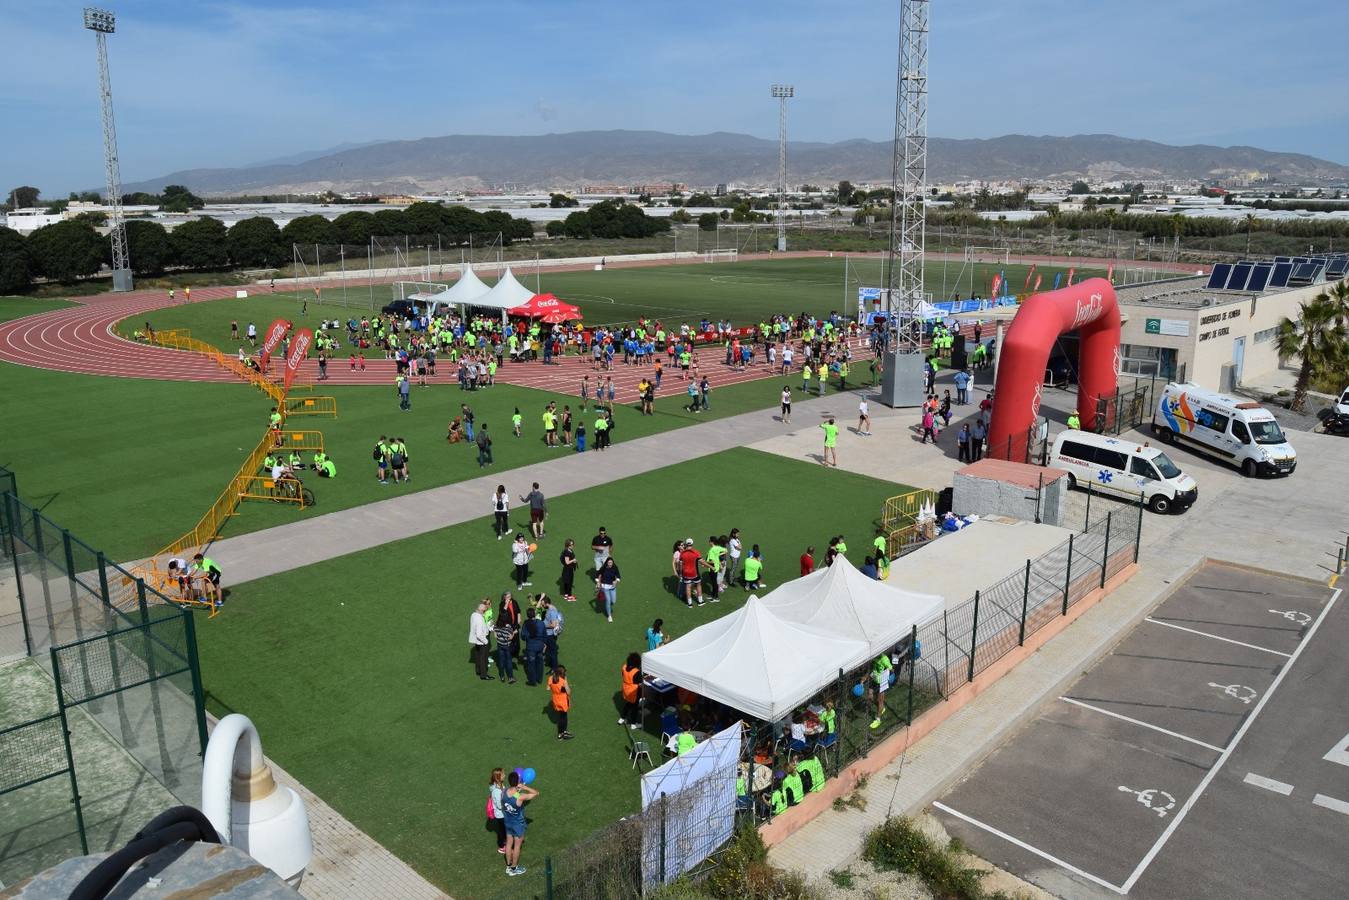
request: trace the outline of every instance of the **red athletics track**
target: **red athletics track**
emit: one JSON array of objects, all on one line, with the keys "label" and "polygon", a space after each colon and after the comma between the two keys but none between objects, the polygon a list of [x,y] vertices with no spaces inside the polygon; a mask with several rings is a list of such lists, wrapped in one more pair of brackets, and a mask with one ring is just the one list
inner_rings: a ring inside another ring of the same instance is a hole
[{"label": "red athletics track", "polygon": [[[142,344],[119,337],[113,329],[120,319],[148,314],[170,305],[165,290],[71,298],[75,306],[0,323],[0,360],[35,368],[118,377],[221,382],[235,381],[235,377],[197,354]],[[546,368],[539,362],[506,366],[497,374],[501,381],[576,395],[582,374],[591,370],[589,360],[572,357]],[[366,372],[350,372],[345,356],[340,355],[329,363],[330,384],[392,385],[395,369],[392,360],[368,359]],[[731,371],[722,364],[724,353],[717,347],[700,351],[701,373],[708,375],[714,390],[720,386],[770,376],[762,361],[746,370]],[[618,363],[612,373],[618,393],[629,399],[645,369]],[[234,297],[235,286],[194,288],[192,302]],[[659,396],[682,393],[684,385],[668,366]],[[682,264],[687,260],[648,260],[625,262],[615,259],[608,264],[613,267]],[[302,374],[302,380],[317,380],[317,363],[311,360]],[[1098,267],[1110,261],[1080,258],[1072,261],[1077,265]],[[816,257],[828,255],[823,252],[772,254],[779,257]],[[591,268],[584,264],[551,267],[553,271]],[[860,352],[856,376],[864,373],[866,352]],[[437,381],[455,383],[443,366]],[[1026,257],[1030,260],[1061,262],[1057,257]],[[1149,263],[1156,268],[1173,268],[1174,264]]]}]

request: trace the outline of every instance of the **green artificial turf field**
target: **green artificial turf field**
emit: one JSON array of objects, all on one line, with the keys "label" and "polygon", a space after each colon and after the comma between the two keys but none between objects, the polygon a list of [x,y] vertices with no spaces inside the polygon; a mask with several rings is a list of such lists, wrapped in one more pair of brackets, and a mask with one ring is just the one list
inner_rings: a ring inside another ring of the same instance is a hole
[{"label": "green artificial turf field", "polygon": [[[748,594],[732,588],[721,603],[689,611],[666,587],[672,542],[692,535],[704,551],[706,536],[740,527],[747,546],[761,546],[769,588],[797,575],[797,558],[808,543],[822,552],[832,534],[847,534],[859,560],[885,499],[908,488],[755,451],[740,449],[636,476],[551,501],[548,534],[537,552],[533,590],[557,595],[558,554],[566,537],[577,539],[582,573],[590,568],[589,540],[599,525],[608,527],[622,576],[612,625],[592,608],[583,577],[577,577],[577,603],[561,603],[566,622],[559,650],[573,689],[570,742],[557,743],[545,688],[527,688],[522,670],[515,685],[476,680],[468,655],[467,620],[477,598],[514,588],[508,542],[495,541],[489,517],[235,587],[221,615],[198,624],[204,680],[214,712],[243,711],[257,723],[269,755],[361,828],[456,898],[493,896],[509,888],[482,810],[491,767],[536,767],[540,797],[529,809],[532,822],[521,861],[539,873],[546,853],[564,867],[563,849],[639,806],[638,777],[626,756],[626,731],[616,725],[619,669],[628,652],[645,650],[644,631],[658,615],[672,638],[739,607]],[[528,529],[517,509],[511,524]]]},{"label": "green artificial turf field", "polygon": [[[722,316],[742,323],[777,313],[856,314],[857,287],[882,285],[882,261],[874,256],[844,260],[843,256],[609,269],[602,272],[541,272],[538,287],[580,307],[589,324],[628,322],[643,316],[675,323]],[[316,303],[311,290],[255,294],[243,300],[231,299],[185,304],[155,312],[150,319],[157,329],[189,328],[194,336],[230,351],[230,323],[237,320],[242,333],[251,319],[261,331],[276,316],[298,317],[302,303],[308,303],[308,319],[335,318],[341,321],[371,309],[371,288],[353,286],[347,290],[346,306],[341,288],[323,290],[324,304]],[[926,285],[937,299],[952,294],[987,293],[994,274],[1003,270],[1015,293],[1025,282],[1028,266],[976,264],[965,269],[957,262],[928,266]],[[392,299],[391,285],[374,285],[373,306],[379,309]],[[1066,275],[1067,268],[1037,267],[1047,287],[1059,271]],[[128,336],[146,317],[138,315],[119,324],[119,330]],[[536,283],[533,273],[518,271],[517,276],[532,290]],[[1103,274],[1102,270],[1078,269],[1077,279]]]},{"label": "green artificial turf field", "polygon": [[5,321],[39,313],[52,311],[74,305],[71,301],[43,298],[11,296],[0,297],[0,321]]},{"label": "green artificial turf field", "polygon": [[[265,396],[245,385],[111,378],[45,371],[0,363],[0,373],[11,401],[6,404],[6,440],[0,464],[16,472],[22,497],[91,545],[117,559],[130,560],[154,553],[196,524],[264,433],[270,404]],[[470,444],[447,445],[446,424],[466,401],[494,435],[495,472],[569,453],[544,447],[540,415],[548,399],[574,404],[578,398],[504,384],[468,394],[444,383],[413,391],[411,412],[400,412],[394,389],[364,386],[334,387],[339,416],[291,418],[291,427],[320,430],[339,475],[331,481],[300,473],[316,496],[316,505],[302,512],[292,505],[246,500],[224,534],[237,534],[483,475]],[[781,385],[770,379],[718,388],[710,413],[694,415],[682,409],[679,398],[658,399],[653,416],[641,416],[632,406],[616,406],[614,443],[776,404]],[[381,434],[406,438],[412,481],[407,485],[378,485],[370,451]],[[524,416],[524,438],[510,435],[510,415],[518,405]]]}]

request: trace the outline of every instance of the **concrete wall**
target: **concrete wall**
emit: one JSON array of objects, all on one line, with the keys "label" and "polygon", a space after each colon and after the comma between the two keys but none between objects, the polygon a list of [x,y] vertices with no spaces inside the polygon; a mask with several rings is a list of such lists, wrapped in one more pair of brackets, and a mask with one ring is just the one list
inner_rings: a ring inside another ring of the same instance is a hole
[{"label": "concrete wall", "polygon": [[[1170,348],[1177,350],[1177,368],[1184,366],[1184,379],[1212,389],[1219,389],[1221,368],[1232,362],[1235,340],[1245,337],[1243,375],[1247,379],[1277,370],[1279,363],[1272,340],[1256,341],[1256,334],[1273,328],[1285,317],[1296,318],[1300,305],[1325,290],[1325,284],[1313,286],[1259,296],[1229,297],[1215,294],[1213,306],[1196,309],[1132,304],[1121,307],[1129,319],[1122,326],[1122,343],[1140,346]],[[1149,334],[1146,330],[1148,318],[1186,323],[1188,335]]]},{"label": "concrete wall", "polygon": [[[1029,522],[1037,521],[1037,491],[1014,483],[957,472],[953,478],[953,512],[959,515],[1003,515]],[[1038,521],[1056,526],[1065,520],[1067,489],[1052,490],[1047,478]]]}]

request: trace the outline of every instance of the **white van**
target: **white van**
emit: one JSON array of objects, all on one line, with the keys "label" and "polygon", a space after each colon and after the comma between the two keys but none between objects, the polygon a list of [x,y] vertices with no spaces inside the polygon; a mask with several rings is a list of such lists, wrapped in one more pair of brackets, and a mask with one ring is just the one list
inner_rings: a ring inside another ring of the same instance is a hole
[{"label": "white van", "polygon": [[1197,483],[1179,469],[1162,450],[1120,438],[1075,430],[1065,430],[1055,437],[1049,465],[1069,472],[1071,486],[1090,484],[1093,489],[1123,495],[1136,500],[1141,493],[1149,508],[1160,514],[1188,509],[1197,499]]},{"label": "white van", "polygon": [[1296,469],[1296,455],[1274,417],[1257,403],[1210,391],[1191,383],[1169,383],[1163,391],[1152,420],[1152,430],[1167,442],[1177,442],[1235,465],[1249,478],[1258,474],[1289,475]]},{"label": "white van", "polygon": [[1341,415],[1349,415],[1349,387],[1345,387],[1334,406],[1335,413]]}]

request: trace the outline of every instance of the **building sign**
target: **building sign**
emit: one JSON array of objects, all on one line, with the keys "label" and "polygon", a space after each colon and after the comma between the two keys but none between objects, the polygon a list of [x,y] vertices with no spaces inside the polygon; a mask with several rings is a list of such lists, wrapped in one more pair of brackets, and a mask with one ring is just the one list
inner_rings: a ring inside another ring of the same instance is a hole
[{"label": "building sign", "polygon": [[881,297],[881,288],[877,287],[859,287],[858,292],[859,301],[863,303],[870,301],[879,301]]},{"label": "building sign", "polygon": [[[1202,317],[1199,321],[1200,326],[1215,324],[1227,320],[1238,318],[1242,315],[1241,309],[1232,309]],[[1230,334],[1230,326],[1217,327],[1199,333],[1198,340],[1202,342]]]},{"label": "building sign", "polygon": [[1174,320],[1155,318],[1147,318],[1145,322],[1145,333],[1150,334],[1181,336],[1189,336],[1189,322],[1185,320]]}]

